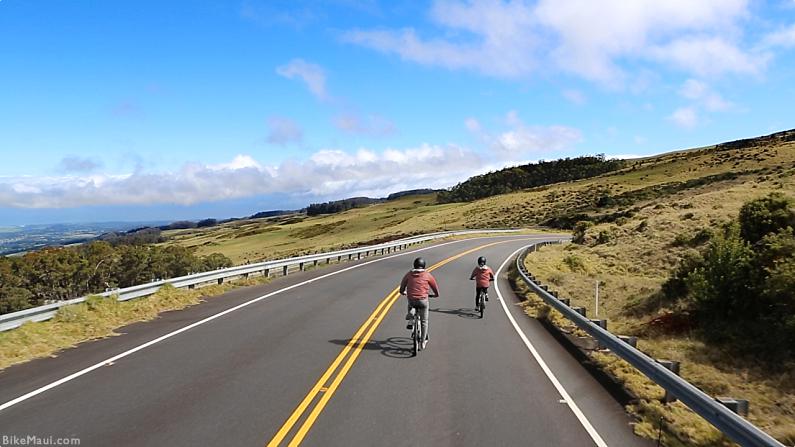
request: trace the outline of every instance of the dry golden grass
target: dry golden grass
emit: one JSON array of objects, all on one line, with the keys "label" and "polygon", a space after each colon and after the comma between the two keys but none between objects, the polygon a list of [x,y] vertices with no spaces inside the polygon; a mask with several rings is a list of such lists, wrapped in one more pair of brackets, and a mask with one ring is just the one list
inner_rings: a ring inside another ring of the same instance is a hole
[{"label": "dry golden grass", "polygon": [[123,302],[100,297],[91,297],[86,302],[61,308],[55,318],[43,322],[27,323],[15,330],[0,332],[0,370],[12,365],[43,357],[54,356],[58,351],[75,346],[82,342],[119,335],[115,330],[131,323],[155,319],[162,312],[182,309],[199,303],[209,297],[220,295],[236,287],[249,286],[268,282],[263,276],[221,285],[213,285],[191,290],[174,288],[166,285],[157,293],[146,298]]},{"label": "dry golden grass", "polygon": [[[635,210],[631,216],[612,223],[601,223],[587,230],[584,245],[548,246],[526,258],[527,269],[575,305],[587,307],[589,316],[594,316],[594,289],[596,280],[600,280],[600,300],[599,317],[609,319],[609,329],[615,333],[640,336],[639,347],[653,357],[681,361],[681,375],[711,395],[744,398],[750,401],[749,420],[784,443],[795,444],[795,375],[791,370],[771,371],[747,359],[737,358],[721,350],[707,346],[687,329],[673,335],[656,330],[650,323],[657,316],[678,312],[677,304],[661,300],[660,287],[685,253],[695,249],[675,241],[678,234],[693,236],[702,228],[719,228],[721,224],[735,218],[743,203],[775,191],[795,197],[794,170],[795,146],[791,143],[776,148],[748,149],[727,154],[712,154],[719,166],[746,167],[765,171],[664,195],[634,204]],[[681,404],[663,405],[658,400],[663,391],[624,362],[610,355],[594,354],[594,358],[642,399],[630,411],[640,418],[635,431],[647,437],[656,437],[660,417],[664,417],[668,445],[722,446],[731,444],[699,417]],[[711,164],[699,155],[684,173],[669,168],[661,172],[675,178],[682,178],[695,167]],[[528,314],[538,315],[544,304],[527,304]],[[763,150],[777,158],[758,160],[753,156]],[[634,177],[652,178],[642,170],[632,173]],[[648,168],[658,173],[662,166],[654,165]],[[552,317],[556,325],[566,323]],[[599,234],[606,235],[600,243]],[[600,188],[597,180],[593,188]],[[600,182],[612,181],[605,177]]]}]

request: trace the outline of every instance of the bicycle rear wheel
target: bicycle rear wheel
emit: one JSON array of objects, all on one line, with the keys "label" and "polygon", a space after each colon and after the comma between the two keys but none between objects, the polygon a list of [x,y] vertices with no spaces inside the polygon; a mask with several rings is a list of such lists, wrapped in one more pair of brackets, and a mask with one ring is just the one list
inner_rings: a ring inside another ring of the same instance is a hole
[{"label": "bicycle rear wheel", "polygon": [[420,339],[421,334],[420,323],[419,319],[415,318],[412,332],[413,346],[412,356],[417,356],[421,342]]},{"label": "bicycle rear wheel", "polygon": [[482,291],[479,295],[479,299],[478,299],[480,318],[482,319],[484,315],[485,305],[485,299],[484,294]]}]

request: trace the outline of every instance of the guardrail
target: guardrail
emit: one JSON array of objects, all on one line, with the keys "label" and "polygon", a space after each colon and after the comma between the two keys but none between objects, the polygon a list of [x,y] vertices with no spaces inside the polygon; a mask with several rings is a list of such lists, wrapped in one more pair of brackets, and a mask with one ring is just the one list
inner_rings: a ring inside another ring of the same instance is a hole
[{"label": "guardrail", "polygon": [[[365,257],[372,255],[389,253],[421,243],[450,236],[485,233],[509,233],[521,231],[514,229],[497,229],[493,230],[466,230],[435,233],[405,238],[385,243],[337,251],[243,265],[234,267],[173,278],[92,295],[106,297],[116,296],[117,300],[122,301],[151,295],[167,284],[177,288],[193,288],[198,285],[215,282],[222,283],[225,279],[260,274],[268,276],[276,269],[281,269],[282,275],[287,275],[293,266],[302,271],[309,262],[315,265],[324,260],[329,264],[334,257],[339,261],[357,259],[361,259],[363,253]],[[0,332],[16,328],[25,323],[43,321],[53,318],[61,307],[84,302],[87,296],[0,315]]]},{"label": "guardrail", "polygon": [[745,419],[730,410],[716,400],[663,366],[650,357],[588,319],[564,303],[531,279],[524,265],[525,258],[530,251],[550,243],[542,242],[528,246],[517,258],[516,267],[521,277],[528,286],[549,305],[562,314],[595,339],[603,346],[629,363],[654,382],[673,395],[735,442],[745,447],[786,447],[772,437]]}]

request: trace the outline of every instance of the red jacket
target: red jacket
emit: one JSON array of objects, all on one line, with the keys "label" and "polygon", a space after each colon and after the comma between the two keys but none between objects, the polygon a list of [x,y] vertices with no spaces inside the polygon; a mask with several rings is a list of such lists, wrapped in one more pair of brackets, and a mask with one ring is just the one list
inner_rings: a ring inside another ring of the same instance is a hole
[{"label": "red jacket", "polygon": [[423,269],[414,269],[404,274],[400,287],[400,293],[406,293],[409,299],[415,300],[428,298],[430,289],[435,293],[433,294],[439,296],[438,287],[435,279],[430,273]]},{"label": "red jacket", "polygon": [[487,266],[481,267],[477,266],[473,271],[470,279],[475,279],[477,287],[483,287],[487,288],[494,279],[494,274],[491,268]]}]

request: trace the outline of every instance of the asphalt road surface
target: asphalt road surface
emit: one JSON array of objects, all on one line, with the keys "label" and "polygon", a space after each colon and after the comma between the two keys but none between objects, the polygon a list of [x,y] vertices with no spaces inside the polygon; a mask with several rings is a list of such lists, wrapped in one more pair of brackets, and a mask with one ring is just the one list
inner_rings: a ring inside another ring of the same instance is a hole
[{"label": "asphalt road surface", "polygon": [[[38,360],[0,371],[0,445],[14,444],[31,436],[41,440],[79,439],[81,446],[247,446],[284,445],[331,446],[407,445],[644,446],[652,445],[634,436],[624,411],[583,367],[536,321],[522,314],[502,272],[491,292],[484,319],[477,318],[474,308],[474,285],[468,278],[478,256],[484,255],[495,272],[520,248],[544,236],[481,237],[441,244],[279,278],[266,285],[237,290],[182,311],[166,313],[154,321],[124,327],[123,335],[80,345],[53,358]],[[405,298],[394,293],[399,281],[417,255],[425,257],[440,285],[441,297],[431,301],[429,344],[417,357],[411,357],[410,333],[405,327]]]}]

